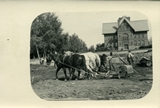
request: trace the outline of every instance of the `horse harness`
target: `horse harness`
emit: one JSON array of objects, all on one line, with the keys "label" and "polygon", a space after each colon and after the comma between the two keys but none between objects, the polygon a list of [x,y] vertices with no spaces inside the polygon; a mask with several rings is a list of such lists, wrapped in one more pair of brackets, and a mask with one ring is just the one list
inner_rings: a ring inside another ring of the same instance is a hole
[{"label": "horse harness", "polygon": [[[63,63],[64,65],[64,61],[67,55],[64,55],[63,60],[62,64]],[[69,57],[69,63],[71,64],[70,60],[71,56],[72,55],[68,55]]]}]

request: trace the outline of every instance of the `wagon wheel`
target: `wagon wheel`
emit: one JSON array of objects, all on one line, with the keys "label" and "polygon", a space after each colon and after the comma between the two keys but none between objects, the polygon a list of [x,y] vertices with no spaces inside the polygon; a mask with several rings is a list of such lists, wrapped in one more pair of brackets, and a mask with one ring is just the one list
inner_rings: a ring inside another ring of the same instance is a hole
[{"label": "wagon wheel", "polygon": [[146,64],[147,67],[150,67],[152,65],[151,61],[147,61]]}]

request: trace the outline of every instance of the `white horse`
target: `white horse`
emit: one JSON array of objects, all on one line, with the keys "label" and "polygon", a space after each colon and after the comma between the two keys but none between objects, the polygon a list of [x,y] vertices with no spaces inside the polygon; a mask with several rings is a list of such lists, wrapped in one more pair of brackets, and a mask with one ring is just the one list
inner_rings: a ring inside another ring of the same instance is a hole
[{"label": "white horse", "polygon": [[70,51],[66,51],[65,53],[64,51],[64,55],[69,56],[74,54],[74,53]]},{"label": "white horse", "polygon": [[85,61],[86,67],[89,71],[93,73],[94,72],[96,71],[96,73],[101,65],[101,63],[99,55],[95,53],[89,52],[85,53],[81,53],[80,55],[84,55],[86,62]]}]

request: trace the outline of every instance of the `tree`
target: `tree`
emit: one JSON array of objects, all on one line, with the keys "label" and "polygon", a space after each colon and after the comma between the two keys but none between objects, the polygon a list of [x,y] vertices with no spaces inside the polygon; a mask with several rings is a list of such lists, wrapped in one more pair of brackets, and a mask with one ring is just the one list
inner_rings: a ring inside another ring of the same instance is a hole
[{"label": "tree", "polygon": [[79,39],[77,34],[74,34],[70,36],[69,41],[70,45],[69,43],[69,50],[73,51],[74,52],[86,52],[88,50],[84,41],[80,39]]},{"label": "tree", "polygon": [[63,29],[61,27],[61,23],[57,16],[53,13],[44,13],[35,18],[35,19],[32,24],[31,29],[31,46],[30,53],[35,56],[37,55],[39,59],[42,55],[44,56],[51,51],[51,52],[54,51],[62,52],[63,50],[67,51],[68,50],[76,52],[83,52],[87,51],[87,48],[85,42],[80,39],[79,38],[77,34],[74,34],[70,36],[69,33],[63,33]]},{"label": "tree", "polygon": [[90,45],[89,51],[94,52],[95,52],[95,49],[93,44],[91,47]]},{"label": "tree", "polygon": [[[31,53],[34,53],[34,49],[36,49],[37,54],[39,59],[40,59],[40,57],[38,47],[39,49],[41,45],[40,44],[42,40],[41,37],[36,37],[38,36],[33,35],[31,39],[31,43],[32,43],[30,48],[32,49],[30,49]],[[36,48],[34,48],[34,47],[35,47]]]},{"label": "tree", "polygon": [[100,43],[96,45],[96,51],[104,51],[106,49],[104,43],[100,44]]},{"label": "tree", "polygon": [[43,14],[42,14],[35,18],[35,19],[32,24],[31,29],[31,49],[30,51],[32,54],[36,54],[35,52],[36,52],[34,47],[38,48],[36,49],[38,50],[37,55],[39,55],[38,52],[43,52],[45,54],[47,50],[51,50],[51,51],[56,49],[56,45],[57,46],[62,43],[57,40],[60,35],[61,37],[62,31],[63,31],[61,27],[61,23],[58,18],[54,13],[45,13]]}]

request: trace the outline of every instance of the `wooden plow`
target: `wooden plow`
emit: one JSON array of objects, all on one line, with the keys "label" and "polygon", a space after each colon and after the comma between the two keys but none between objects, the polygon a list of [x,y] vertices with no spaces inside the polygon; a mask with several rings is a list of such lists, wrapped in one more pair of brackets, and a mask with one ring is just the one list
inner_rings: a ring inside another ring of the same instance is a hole
[{"label": "wooden plow", "polygon": [[109,71],[105,73],[100,73],[100,71],[98,75],[97,73],[97,77],[101,77],[110,78],[114,77],[121,78],[128,78],[128,77],[133,75],[134,71],[135,73],[139,73],[137,71],[133,69],[132,65],[130,65],[117,54],[117,58],[118,57],[121,62],[122,60],[123,66],[122,64],[119,68],[119,71],[115,72],[117,71],[113,71],[109,70]]}]

